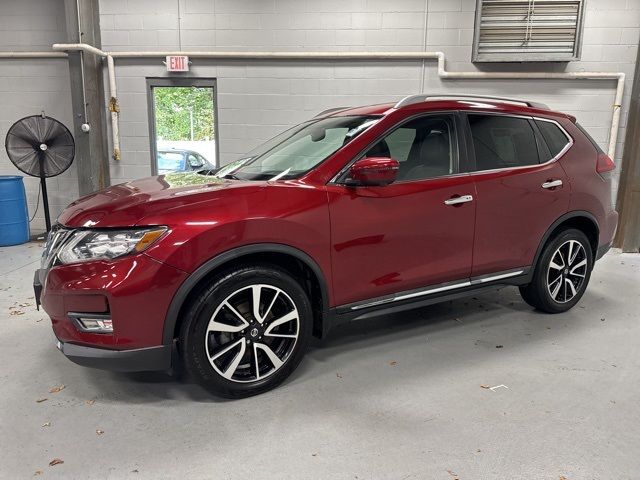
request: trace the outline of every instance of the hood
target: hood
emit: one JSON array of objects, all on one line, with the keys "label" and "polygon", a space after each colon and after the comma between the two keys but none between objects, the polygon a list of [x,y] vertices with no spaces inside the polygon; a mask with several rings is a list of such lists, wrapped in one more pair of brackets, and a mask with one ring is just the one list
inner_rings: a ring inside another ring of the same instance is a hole
[{"label": "hood", "polygon": [[220,179],[212,176],[190,172],[188,173],[175,173],[145,178],[109,187],[79,199],[69,205],[58,218],[59,223],[69,227],[124,227],[133,226],[144,217],[164,212],[185,205],[208,201],[214,199],[227,189],[250,188],[260,188],[262,182],[245,182]]}]

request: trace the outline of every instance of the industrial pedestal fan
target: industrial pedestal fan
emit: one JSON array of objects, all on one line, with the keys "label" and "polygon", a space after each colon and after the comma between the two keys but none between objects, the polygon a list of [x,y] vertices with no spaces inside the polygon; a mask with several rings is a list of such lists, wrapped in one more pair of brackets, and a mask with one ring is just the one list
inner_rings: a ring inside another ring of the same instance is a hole
[{"label": "industrial pedestal fan", "polygon": [[40,178],[47,233],[51,229],[51,225],[46,184],[46,178],[57,176],[69,168],[73,161],[75,153],[75,146],[73,137],[69,130],[59,121],[44,115],[44,114],[24,117],[13,124],[6,135],[5,146],[9,159],[20,170],[28,175]]}]

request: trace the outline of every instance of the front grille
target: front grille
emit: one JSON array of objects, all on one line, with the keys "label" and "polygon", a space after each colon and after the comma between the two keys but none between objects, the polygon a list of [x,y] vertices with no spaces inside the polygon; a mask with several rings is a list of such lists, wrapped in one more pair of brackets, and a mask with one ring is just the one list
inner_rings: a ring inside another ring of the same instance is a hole
[{"label": "front grille", "polygon": [[55,264],[59,250],[73,232],[74,230],[63,227],[56,223],[48,234],[41,260],[41,269],[48,270]]}]

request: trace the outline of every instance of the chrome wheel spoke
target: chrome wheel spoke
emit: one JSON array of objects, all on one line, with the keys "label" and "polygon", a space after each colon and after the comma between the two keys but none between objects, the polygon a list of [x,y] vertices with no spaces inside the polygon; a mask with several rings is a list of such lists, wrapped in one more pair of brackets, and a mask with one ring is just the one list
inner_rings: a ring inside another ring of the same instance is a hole
[{"label": "chrome wheel spoke", "polygon": [[[586,267],[587,263],[587,262],[586,258],[585,258],[575,265],[572,266],[570,270],[571,275],[572,274],[576,274],[575,271],[580,268],[585,267]],[[582,275],[583,277],[585,276],[583,275]]]},{"label": "chrome wheel spoke", "polygon": [[245,353],[246,349],[246,342],[244,338],[237,341],[226,347],[215,355],[210,358],[212,362],[224,355],[228,352],[235,348],[239,346],[240,348],[238,352],[224,370],[219,370],[222,376],[228,379],[231,379],[238,367]]},{"label": "chrome wheel spoke", "polygon": [[[580,252],[582,249],[582,247],[578,242],[572,241],[569,244],[568,265],[571,266],[574,262],[577,256]],[[573,251],[574,247],[574,244],[577,244],[578,246],[575,250],[575,252]]]},{"label": "chrome wheel spoke", "polygon": [[560,265],[554,262],[553,259],[552,259],[550,263],[550,267],[556,270],[562,270],[564,267],[564,265]]},{"label": "chrome wheel spoke", "polygon": [[264,321],[268,316],[280,292],[278,291],[277,291],[274,296],[266,310],[262,319],[261,323],[265,322]]},{"label": "chrome wheel spoke", "polygon": [[577,291],[573,283],[569,278],[565,278],[565,289],[568,284],[570,291],[571,289],[571,297],[567,297],[566,292],[565,293],[565,299],[573,298],[573,296],[575,296],[577,292]]},{"label": "chrome wheel spoke", "polygon": [[264,333],[268,336],[272,336],[272,331],[277,327],[293,320],[297,320],[298,316],[297,310],[295,310],[275,320],[269,324]]},{"label": "chrome wheel spoke", "polygon": [[[556,299],[562,285],[562,277],[559,277],[549,284],[550,291],[551,291],[551,295],[554,300]],[[551,290],[552,286],[555,282],[555,285],[552,290]]]},{"label": "chrome wheel spoke", "polygon": [[257,356],[257,348],[263,351],[269,359],[275,369],[279,369],[284,363],[269,346],[263,343],[254,343],[254,347],[256,350],[256,358]]},{"label": "chrome wheel spoke", "polygon": [[241,322],[240,325],[232,325],[216,321],[216,318],[219,311],[215,312],[210,321],[208,326],[207,333],[214,332],[226,332],[233,333],[240,332],[246,328],[249,324],[241,314],[230,304],[226,300],[223,304],[223,306],[233,313],[236,318]]},{"label": "chrome wheel spoke", "polygon": [[253,313],[254,319],[262,324],[263,318],[260,314],[260,301],[262,290],[262,285],[254,285],[251,287],[252,291],[252,295]]}]

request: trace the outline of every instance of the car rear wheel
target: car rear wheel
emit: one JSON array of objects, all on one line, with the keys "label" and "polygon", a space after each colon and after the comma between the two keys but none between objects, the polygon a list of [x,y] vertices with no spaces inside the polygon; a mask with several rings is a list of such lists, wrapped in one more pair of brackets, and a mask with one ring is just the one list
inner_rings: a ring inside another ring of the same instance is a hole
[{"label": "car rear wheel", "polygon": [[593,265],[593,254],[588,239],[582,231],[575,229],[568,229],[560,233],[546,245],[535,267],[532,282],[528,285],[520,287],[520,292],[524,300],[531,306],[548,313],[559,313],[569,310],[579,301],[586,289]]},{"label": "car rear wheel", "polygon": [[211,285],[198,295],[186,315],[180,336],[180,349],[187,369],[205,387],[216,394],[224,397],[237,398],[259,394],[276,387],[290,375],[300,362],[305,352],[312,328],[312,309],[305,291],[293,277],[279,268],[265,265],[237,268],[214,280]]}]

